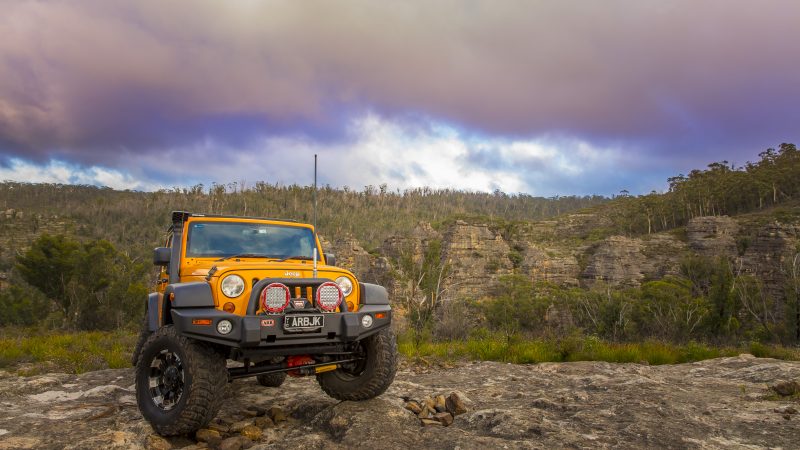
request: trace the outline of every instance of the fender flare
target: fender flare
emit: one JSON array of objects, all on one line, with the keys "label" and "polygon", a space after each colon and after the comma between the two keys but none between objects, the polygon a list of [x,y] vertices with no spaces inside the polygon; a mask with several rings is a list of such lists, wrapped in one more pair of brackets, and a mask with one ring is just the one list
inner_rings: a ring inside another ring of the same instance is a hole
[{"label": "fender flare", "polygon": [[364,305],[390,305],[388,293],[384,287],[379,285],[368,283],[360,283],[360,303]]},{"label": "fender flare", "polygon": [[175,283],[167,286],[162,297],[157,293],[153,293],[149,294],[147,311],[148,319],[148,329],[153,332],[164,325],[172,323],[171,309],[204,308],[215,308],[214,301],[210,285],[205,282],[188,282],[186,283]]}]

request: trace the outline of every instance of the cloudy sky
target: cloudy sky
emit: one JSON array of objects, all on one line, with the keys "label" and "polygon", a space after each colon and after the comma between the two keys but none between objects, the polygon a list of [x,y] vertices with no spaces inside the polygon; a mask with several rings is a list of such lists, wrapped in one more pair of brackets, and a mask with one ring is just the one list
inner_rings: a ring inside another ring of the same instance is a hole
[{"label": "cloudy sky", "polygon": [[293,1],[242,0],[128,1],[96,0],[50,1],[0,0],[0,180],[81,183],[142,190],[216,182],[311,183],[314,153],[320,156],[320,183],[357,188],[386,183],[392,188],[426,186],[545,195],[640,193],[665,189],[667,177],[723,159],[740,165],[782,142],[800,142],[800,45],[797,36],[800,6],[797,0],[576,1],[496,0],[426,1]]}]

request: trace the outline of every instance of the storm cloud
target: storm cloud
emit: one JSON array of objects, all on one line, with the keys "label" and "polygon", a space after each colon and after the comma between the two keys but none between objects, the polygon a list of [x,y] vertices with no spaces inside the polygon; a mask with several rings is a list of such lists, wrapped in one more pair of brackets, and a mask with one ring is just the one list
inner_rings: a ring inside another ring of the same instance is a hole
[{"label": "storm cloud", "polygon": [[[343,157],[357,157],[356,147],[372,140],[357,129],[371,120],[396,127],[395,140],[373,148],[374,162],[349,164],[370,172],[357,181],[348,173],[330,181],[337,184],[367,184],[384,178],[401,186],[436,180],[410,164],[388,167],[379,164],[385,152],[417,154],[403,143],[440,142],[451,132],[464,148],[459,166],[484,182],[461,186],[467,188],[536,189],[532,180],[552,179],[570,193],[589,193],[601,186],[581,185],[573,177],[587,170],[576,166],[599,157],[610,173],[631,173],[627,186],[650,187],[632,174],[664,175],[724,158],[742,163],[766,147],[797,139],[800,57],[794,31],[800,18],[800,3],[793,1],[756,2],[736,0],[651,2],[629,1],[577,2],[491,1],[375,2],[216,1],[5,1],[0,23],[0,154],[6,156],[6,173],[14,158],[45,166],[53,161],[119,170],[150,183],[164,176],[147,163],[192,158],[196,163],[181,180],[243,175],[216,171],[221,153],[235,162],[284,158],[286,149],[309,149]],[[252,179],[263,172],[245,172]]]}]

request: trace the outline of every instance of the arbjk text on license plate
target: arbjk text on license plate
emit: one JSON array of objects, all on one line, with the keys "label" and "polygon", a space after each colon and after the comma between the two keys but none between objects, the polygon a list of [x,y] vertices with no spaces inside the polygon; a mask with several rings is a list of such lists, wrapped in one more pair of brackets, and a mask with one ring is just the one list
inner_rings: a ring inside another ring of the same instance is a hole
[{"label": "arbjk text on license plate", "polygon": [[324,317],[321,315],[286,315],[284,323],[284,329],[291,330],[315,329],[323,327],[324,321]]}]

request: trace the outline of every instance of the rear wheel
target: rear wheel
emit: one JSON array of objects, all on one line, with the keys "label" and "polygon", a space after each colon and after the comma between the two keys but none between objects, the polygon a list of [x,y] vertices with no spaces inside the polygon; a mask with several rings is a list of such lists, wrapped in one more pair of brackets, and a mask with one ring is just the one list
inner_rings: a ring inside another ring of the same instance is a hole
[{"label": "rear wheel", "polygon": [[227,382],[227,372],[224,357],[208,346],[181,336],[172,326],[165,326],[153,333],[143,345],[136,367],[136,395],[139,408],[143,416],[160,435],[176,435],[194,432],[209,423],[219,410]]},{"label": "rear wheel", "polygon": [[258,382],[263,386],[268,387],[279,387],[283,384],[287,377],[287,372],[280,372],[278,373],[274,373],[258,375],[257,378]]},{"label": "rear wheel", "polygon": [[394,334],[389,327],[359,342],[356,354],[364,358],[357,362],[345,364],[335,371],[325,372],[317,375],[317,380],[324,392],[330,396],[339,400],[364,400],[376,397],[386,391],[393,381],[396,371],[396,340]]}]

